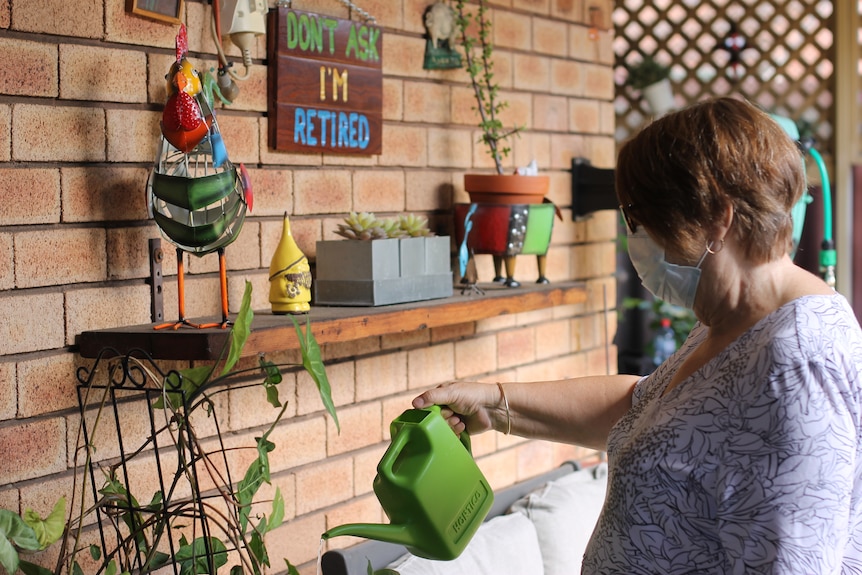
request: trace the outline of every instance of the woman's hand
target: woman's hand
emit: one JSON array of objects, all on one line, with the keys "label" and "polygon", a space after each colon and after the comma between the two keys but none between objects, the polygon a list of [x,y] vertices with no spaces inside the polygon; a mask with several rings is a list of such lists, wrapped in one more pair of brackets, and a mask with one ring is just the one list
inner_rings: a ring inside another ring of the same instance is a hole
[{"label": "woman's hand", "polygon": [[502,404],[499,388],[494,384],[471,382],[453,382],[438,386],[425,392],[414,399],[412,403],[413,407],[420,409],[435,405],[441,405],[441,414],[447,421],[455,433],[459,434],[466,430],[471,435],[498,428],[499,417]]}]

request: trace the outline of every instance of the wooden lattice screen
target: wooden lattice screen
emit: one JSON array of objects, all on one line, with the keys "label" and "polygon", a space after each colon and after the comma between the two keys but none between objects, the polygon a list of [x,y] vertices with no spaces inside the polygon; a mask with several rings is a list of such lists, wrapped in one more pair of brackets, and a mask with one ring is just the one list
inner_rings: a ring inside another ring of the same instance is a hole
[{"label": "wooden lattice screen", "polygon": [[[625,85],[627,73],[624,65],[638,62],[646,55],[651,55],[660,63],[670,66],[676,102],[680,105],[713,96],[740,95],[758,104],[767,111],[790,117],[799,125],[801,134],[814,136],[821,154],[832,156],[834,131],[834,37],[833,4],[828,0],[617,0],[614,14],[617,94],[615,103],[617,118],[616,140],[620,143],[650,119],[649,107],[638,92]],[[731,52],[724,48],[726,39],[735,30],[745,42],[745,48],[738,52],[739,66],[732,66]]]}]

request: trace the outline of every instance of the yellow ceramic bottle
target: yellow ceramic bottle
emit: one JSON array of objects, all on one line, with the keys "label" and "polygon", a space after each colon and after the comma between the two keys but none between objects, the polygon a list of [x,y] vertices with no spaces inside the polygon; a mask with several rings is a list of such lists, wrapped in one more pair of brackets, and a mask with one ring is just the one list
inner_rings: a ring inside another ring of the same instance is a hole
[{"label": "yellow ceramic bottle", "polygon": [[281,239],[272,258],[269,272],[270,290],[269,300],[274,314],[301,313],[309,311],[310,307],[312,279],[308,259],[300,249],[292,236],[288,216],[285,212]]}]

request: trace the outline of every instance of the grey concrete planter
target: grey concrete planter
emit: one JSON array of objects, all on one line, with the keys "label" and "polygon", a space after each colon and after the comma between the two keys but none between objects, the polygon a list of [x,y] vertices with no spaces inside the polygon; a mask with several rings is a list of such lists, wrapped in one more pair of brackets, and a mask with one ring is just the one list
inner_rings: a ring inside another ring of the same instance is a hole
[{"label": "grey concrete planter", "polygon": [[449,236],[436,237],[376,240],[368,241],[344,240],[317,242],[317,276],[314,284],[315,304],[347,306],[376,306],[447,297],[453,294]]}]

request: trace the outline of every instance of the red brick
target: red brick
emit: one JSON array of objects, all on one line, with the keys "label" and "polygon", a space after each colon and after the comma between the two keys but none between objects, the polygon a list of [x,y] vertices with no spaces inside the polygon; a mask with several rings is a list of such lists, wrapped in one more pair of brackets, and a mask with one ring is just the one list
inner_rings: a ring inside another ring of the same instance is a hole
[{"label": "red brick", "polygon": [[385,355],[356,360],[356,400],[360,401],[377,398],[384,397],[407,389],[407,356],[405,352],[396,352]]},{"label": "red brick", "polygon": [[583,63],[567,60],[551,59],[550,78],[550,91],[555,94],[561,94],[571,96],[580,95],[583,91]]},{"label": "red brick", "polygon": [[277,447],[271,457],[271,464],[275,470],[283,471],[323,460],[326,456],[326,422],[323,416],[315,416],[311,417],[300,417],[283,421],[271,435],[270,439]]},{"label": "red brick", "polygon": [[408,352],[408,389],[415,389],[423,388],[453,380],[455,376],[455,360],[454,345],[449,343],[429,347],[421,348]]},{"label": "red brick", "polygon": [[108,155],[112,161],[135,162],[143,162],[152,163],[157,159],[155,154],[160,141],[161,134],[159,126],[160,114],[150,111],[106,109]]},{"label": "red brick", "polygon": [[149,239],[159,237],[157,231],[150,228],[133,227],[135,228],[112,228],[108,230],[108,279],[124,279],[150,277],[150,252]]},{"label": "red brick", "polygon": [[451,173],[439,171],[407,171],[406,176],[406,211],[424,211],[436,209],[446,209],[451,206],[453,190]]},{"label": "red brick", "polygon": [[57,2],[53,0],[12,0],[13,30],[97,39],[101,39],[103,28],[103,0],[84,0],[72,3],[66,2]]},{"label": "red brick", "polygon": [[[0,197],[5,198],[0,208],[0,225],[11,225],[55,223],[59,221],[60,212],[59,189],[60,180],[59,171],[54,169],[29,168],[31,169],[0,169]],[[40,193],[33,193],[36,189]]]},{"label": "red brick", "polygon": [[341,433],[338,433],[335,426],[331,424],[327,424],[327,456],[331,457],[372,446],[382,441],[382,427],[380,406],[376,401],[342,408],[338,412]]},{"label": "red brick", "polygon": [[540,14],[548,14],[550,9],[549,5],[551,0],[512,0],[512,7],[517,10],[523,10]]},{"label": "red brick", "polygon": [[49,419],[27,421],[0,428],[0,486],[66,470],[66,421],[61,417]]},{"label": "red brick", "polygon": [[141,52],[90,46],[63,44],[60,47],[59,61],[60,67],[60,95],[61,99],[92,100],[110,102],[146,102],[147,59],[145,53]]},{"label": "red brick", "polygon": [[9,28],[11,21],[11,6],[8,2],[0,5],[0,28]]},{"label": "red brick", "polygon": [[29,96],[34,97],[57,97],[58,93],[57,52],[57,44],[51,44],[0,38],[0,58],[5,64],[0,72],[0,94]]},{"label": "red brick", "polygon": [[[67,344],[72,345],[75,335],[84,331],[129,325],[136,325],[150,322],[150,287],[145,285],[115,286],[101,288],[93,288],[71,291],[66,294],[66,318]],[[172,314],[166,306],[166,317],[171,318]]]},{"label": "red brick", "polygon": [[18,399],[16,373],[16,363],[9,361],[0,362],[0,421],[9,420],[13,419],[16,415]]},{"label": "red brick", "polygon": [[[64,345],[63,330],[58,328],[58,319],[64,316],[62,293],[50,293],[48,294],[18,294],[0,299],[0,317],[6,318],[0,325],[0,355],[20,353],[42,350],[57,349]],[[38,310],[40,313],[23,313],[24,310]]]},{"label": "red brick", "polygon": [[568,102],[566,98],[559,96],[536,95],[534,98],[534,126],[540,130],[560,132],[566,132],[569,127]]},{"label": "red brick", "polygon": [[79,367],[90,367],[91,362],[68,352],[64,352],[33,360],[22,360],[17,365],[19,394],[18,403],[18,413],[20,417],[31,417],[77,407],[77,381],[75,375]]},{"label": "red brick", "polygon": [[[17,161],[105,161],[105,113],[102,109],[26,104],[14,106],[12,124],[12,141],[13,159]],[[58,130],[62,130],[63,137],[58,137]]]},{"label": "red brick", "polygon": [[613,166],[615,161],[616,147],[615,141],[613,137],[608,135],[592,136],[587,138],[586,143],[587,143],[589,156],[594,166]]},{"label": "red brick", "polygon": [[410,122],[417,122],[441,124],[449,123],[450,118],[449,112],[450,104],[450,91],[448,86],[426,82],[411,82],[404,82],[404,120]]},{"label": "red brick", "polygon": [[511,485],[517,481],[518,466],[517,465],[517,452],[514,450],[508,450],[483,457],[477,461],[479,466],[492,488],[496,490],[506,486]]},{"label": "red brick", "polygon": [[254,216],[281,216],[286,212],[291,214],[293,206],[293,175],[290,170],[270,169],[250,169],[249,174],[252,184],[254,200],[253,209],[250,214]]},{"label": "red brick", "polygon": [[550,20],[543,18],[533,18],[533,49],[539,53],[547,54],[564,57],[568,55],[567,34],[568,26],[563,22],[556,20]]},{"label": "red brick", "polygon": [[546,57],[521,54],[516,54],[513,59],[514,73],[514,87],[518,89],[527,90],[538,92],[547,92],[550,87],[550,59]]},{"label": "red brick", "polygon": [[147,218],[147,199],[145,189],[150,170],[145,168],[101,167],[65,167],[60,169],[60,177],[62,181],[62,205],[63,221],[72,222],[139,220]]},{"label": "red brick", "polygon": [[297,481],[297,511],[299,515],[312,512],[330,505],[347,500],[353,496],[353,466],[350,458],[336,458],[324,461],[302,469],[296,473]]},{"label": "red brick", "polygon": [[379,157],[379,163],[383,166],[415,166],[424,167],[428,161],[428,151],[427,132],[425,128],[413,126],[385,125],[382,136],[382,153]]},{"label": "red brick", "polygon": [[349,172],[342,170],[295,170],[294,175],[294,214],[302,215],[307,214],[336,213],[340,212],[345,213],[353,209],[351,197],[351,178]]},{"label": "red brick", "polygon": [[572,22],[581,20],[583,11],[582,4],[582,0],[551,0],[551,7],[550,5],[551,16],[558,19],[563,19]]},{"label": "red brick", "polygon": [[571,99],[569,102],[569,131],[585,133],[598,133],[600,130],[600,124],[599,107],[598,102],[587,100]]},{"label": "red brick", "polygon": [[571,352],[571,322],[567,318],[539,325],[535,328],[536,348],[536,358],[543,359]]},{"label": "red brick", "polygon": [[362,356],[380,351],[380,337],[368,337],[343,343],[333,344],[326,344],[322,346],[324,361],[328,363],[335,360],[346,358]]},{"label": "red brick", "polygon": [[507,368],[512,366],[525,364],[535,361],[536,356],[535,343],[535,329],[531,327],[500,332],[497,337],[497,360],[498,368]]},{"label": "red brick", "polygon": [[470,168],[472,164],[471,160],[472,154],[472,132],[464,130],[449,130],[441,128],[430,128],[428,132],[428,166],[436,167]]},{"label": "red brick", "polygon": [[600,100],[612,100],[614,96],[615,88],[612,69],[606,66],[592,65],[585,65],[584,70],[584,97]]},{"label": "red brick", "polygon": [[495,10],[493,14],[493,27],[492,31],[494,44],[497,49],[504,47],[527,51],[531,49],[532,39],[532,33],[531,26],[532,18],[519,14],[501,10]]},{"label": "red brick", "polygon": [[551,162],[548,168],[564,170],[571,169],[571,159],[575,157],[586,157],[587,149],[585,142],[585,138],[581,135],[569,134],[551,134],[550,158]]},{"label": "red brick", "polygon": [[[325,514],[321,512],[310,515],[295,518],[268,534],[266,540],[268,553],[273,560],[273,566],[278,565],[279,570],[285,567],[283,559],[287,559],[294,565],[299,565],[306,562],[316,561],[318,550],[321,544],[321,535],[326,529]],[[308,574],[313,574],[316,568],[316,564],[314,564]]]},{"label": "red brick", "polygon": [[382,62],[384,76],[409,77],[421,77],[425,75],[417,63],[424,61],[425,39],[421,37],[410,37],[391,34],[386,36],[383,43]]},{"label": "red brick", "polygon": [[0,161],[7,161],[11,159],[11,143],[12,117],[11,106],[5,105],[0,105]]},{"label": "red brick", "polygon": [[[166,25],[162,22],[135,15],[126,11],[124,3],[105,3],[105,41],[142,46],[150,46],[171,49],[175,48],[175,39],[178,27],[173,25]],[[192,39],[195,35],[190,30],[199,30],[200,28],[190,29],[189,35]],[[102,19],[100,14],[100,32]]]},{"label": "red brick", "polygon": [[354,210],[366,212],[399,212],[405,210],[405,176],[403,171],[393,171],[376,170],[372,171],[359,171],[354,174],[353,181],[353,202]]},{"label": "red brick", "polygon": [[463,379],[497,370],[497,340],[495,336],[490,335],[457,342],[455,346],[455,379]]},{"label": "red brick", "polygon": [[[16,284],[18,288],[34,287],[79,282],[104,280],[106,276],[106,266],[103,258],[105,251],[105,230],[89,229],[62,229],[46,232],[26,231],[15,234],[15,252]],[[92,257],[97,254],[101,257]]]},{"label": "red brick", "polygon": [[383,103],[382,116],[385,121],[403,121],[404,111],[403,81],[389,78],[384,78],[383,83]]},{"label": "red brick", "polygon": [[235,164],[245,163],[256,164],[260,161],[260,125],[256,117],[225,114],[218,114],[217,120],[231,161]]}]

